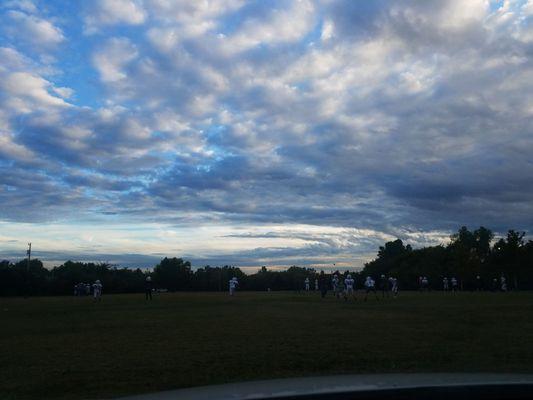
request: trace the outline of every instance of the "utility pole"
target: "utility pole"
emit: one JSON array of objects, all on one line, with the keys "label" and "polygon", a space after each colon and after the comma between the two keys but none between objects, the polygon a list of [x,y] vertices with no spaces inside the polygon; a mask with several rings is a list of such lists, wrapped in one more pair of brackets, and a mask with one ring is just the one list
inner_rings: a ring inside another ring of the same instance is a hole
[{"label": "utility pole", "polygon": [[31,243],[28,243],[27,258],[26,278],[26,297],[29,296],[30,292],[30,270],[31,250]]},{"label": "utility pole", "polygon": [[29,273],[30,264],[31,256],[31,243],[28,243],[27,258],[27,272]]}]

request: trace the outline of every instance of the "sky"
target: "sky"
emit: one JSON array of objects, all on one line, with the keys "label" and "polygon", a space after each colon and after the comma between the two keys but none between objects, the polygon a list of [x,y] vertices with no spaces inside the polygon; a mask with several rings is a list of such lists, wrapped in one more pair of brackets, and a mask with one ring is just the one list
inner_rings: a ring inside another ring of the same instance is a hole
[{"label": "sky", "polygon": [[373,258],[382,243],[399,238],[417,247],[446,243],[450,235],[464,224],[473,229],[483,225],[501,235],[508,229],[533,230],[533,0],[514,1],[460,0],[335,1],[151,0],[4,0],[0,2],[0,258],[23,259],[28,242],[33,242],[33,255],[50,264],[71,260],[110,262],[125,266],[152,266],[165,256],[180,256],[192,261],[194,266],[231,264],[243,267],[303,265],[308,266],[357,268]]}]

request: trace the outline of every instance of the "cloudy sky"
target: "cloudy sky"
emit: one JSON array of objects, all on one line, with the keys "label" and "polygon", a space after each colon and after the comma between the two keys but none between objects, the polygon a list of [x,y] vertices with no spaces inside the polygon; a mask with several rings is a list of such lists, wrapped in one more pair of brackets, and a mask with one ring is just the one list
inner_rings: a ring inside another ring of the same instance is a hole
[{"label": "cloudy sky", "polygon": [[501,233],[509,228],[533,230],[533,0],[514,1],[462,0],[388,1],[100,0],[3,0],[0,4],[0,258],[23,258],[27,242],[33,242],[34,255],[51,263],[71,259],[108,261],[128,265],[151,265],[163,255],[188,257],[196,265],[236,264],[241,266],[328,265],[362,266],[384,241],[399,237],[418,247],[445,242],[449,234],[465,224],[473,229],[481,224]]}]

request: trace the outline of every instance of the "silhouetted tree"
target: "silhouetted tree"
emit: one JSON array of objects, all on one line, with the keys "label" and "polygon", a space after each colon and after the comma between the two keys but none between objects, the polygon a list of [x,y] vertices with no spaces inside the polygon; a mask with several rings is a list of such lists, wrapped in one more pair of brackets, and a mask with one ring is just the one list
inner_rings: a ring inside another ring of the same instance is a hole
[{"label": "silhouetted tree", "polygon": [[171,291],[191,289],[190,282],[191,284],[192,276],[191,265],[189,261],[185,261],[180,258],[169,258],[165,257],[154,269],[154,275],[156,284]]}]

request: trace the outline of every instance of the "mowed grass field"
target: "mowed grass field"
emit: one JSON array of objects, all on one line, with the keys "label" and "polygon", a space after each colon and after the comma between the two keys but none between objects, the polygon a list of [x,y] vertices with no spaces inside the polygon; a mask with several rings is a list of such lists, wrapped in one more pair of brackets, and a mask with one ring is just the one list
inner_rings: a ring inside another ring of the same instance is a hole
[{"label": "mowed grass field", "polygon": [[351,302],[340,301],[330,296],[323,301],[318,294],[240,292],[232,299],[225,293],[180,293],[155,295],[153,302],[146,302],[143,295],[104,295],[102,302],[95,305],[89,297],[0,298],[0,399],[51,398],[79,399],[102,398],[201,385],[259,379],[347,373],[415,372],[533,372],[533,293],[461,293],[455,296],[441,293],[400,293],[400,298]]}]

